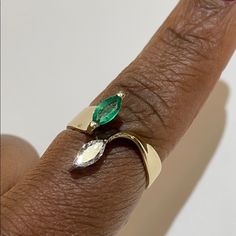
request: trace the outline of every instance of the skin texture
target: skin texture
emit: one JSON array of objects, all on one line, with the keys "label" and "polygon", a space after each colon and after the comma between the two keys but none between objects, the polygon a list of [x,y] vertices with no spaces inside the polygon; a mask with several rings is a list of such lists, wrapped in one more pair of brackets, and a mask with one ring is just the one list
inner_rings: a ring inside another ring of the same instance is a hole
[{"label": "skin texture", "polygon": [[[119,119],[109,125],[108,129],[113,128],[132,131],[154,146],[163,160],[164,160],[190,125],[215,84],[236,46],[236,8],[234,2],[228,2],[217,0],[182,0],[178,5],[141,53],[91,104],[96,104],[102,99],[122,89],[127,95]],[[140,155],[132,143],[122,140],[118,140],[109,145],[104,158],[84,171],[69,172],[73,159],[83,143],[89,140],[87,135],[71,130],[66,130],[58,135],[43,156],[38,165],[29,172],[22,181],[18,182],[13,188],[2,196],[2,235],[114,235],[126,222],[130,213],[145,189],[145,173]]]}]

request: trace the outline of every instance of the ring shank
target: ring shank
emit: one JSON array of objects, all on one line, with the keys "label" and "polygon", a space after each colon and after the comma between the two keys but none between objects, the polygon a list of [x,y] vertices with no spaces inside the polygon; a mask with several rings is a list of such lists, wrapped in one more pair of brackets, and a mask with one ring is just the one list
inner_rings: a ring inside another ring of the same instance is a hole
[{"label": "ring shank", "polygon": [[155,150],[151,145],[146,143],[135,135],[129,132],[118,132],[110,137],[108,141],[110,142],[111,141],[118,138],[124,138],[128,139],[132,141],[136,144],[140,151],[142,155],[143,160],[146,171],[147,179],[147,187],[148,189],[159,175],[161,171],[162,167],[161,159],[160,158],[158,154]]}]

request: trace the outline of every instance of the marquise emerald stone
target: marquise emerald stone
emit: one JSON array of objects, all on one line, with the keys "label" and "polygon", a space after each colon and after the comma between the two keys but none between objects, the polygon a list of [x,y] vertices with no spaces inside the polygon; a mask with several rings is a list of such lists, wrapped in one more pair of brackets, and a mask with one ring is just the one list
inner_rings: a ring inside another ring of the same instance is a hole
[{"label": "marquise emerald stone", "polygon": [[97,123],[99,125],[97,126],[103,125],[113,120],[118,114],[121,108],[122,104],[122,99],[120,96],[116,95],[114,96],[108,97],[108,98],[104,100],[96,106],[96,108],[93,114],[93,121]]}]

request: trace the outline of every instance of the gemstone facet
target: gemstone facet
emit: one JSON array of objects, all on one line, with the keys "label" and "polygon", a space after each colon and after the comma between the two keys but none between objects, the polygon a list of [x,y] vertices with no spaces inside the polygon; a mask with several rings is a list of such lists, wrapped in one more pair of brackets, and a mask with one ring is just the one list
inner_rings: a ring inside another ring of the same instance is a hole
[{"label": "gemstone facet", "polygon": [[98,161],[103,154],[107,143],[107,140],[93,140],[89,142],[84,144],[81,148],[76,157],[73,163],[73,168],[84,167],[88,166]]},{"label": "gemstone facet", "polygon": [[93,121],[97,123],[99,126],[107,123],[114,119],[118,114],[121,108],[122,104],[122,99],[120,96],[117,95],[109,97],[98,104],[93,114]]}]

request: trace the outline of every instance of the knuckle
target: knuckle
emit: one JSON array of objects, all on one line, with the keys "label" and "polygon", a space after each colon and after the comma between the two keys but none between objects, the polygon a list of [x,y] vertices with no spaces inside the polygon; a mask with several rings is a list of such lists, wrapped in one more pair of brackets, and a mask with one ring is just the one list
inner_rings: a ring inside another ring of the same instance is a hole
[{"label": "knuckle", "polygon": [[193,63],[204,61],[205,62],[215,60],[219,57],[216,55],[217,49],[221,44],[226,32],[227,26],[230,22],[230,17],[227,17],[231,8],[221,0],[196,0],[186,2],[185,11],[181,12],[181,14],[177,14],[169,26],[163,28],[160,34],[159,33],[160,42],[158,46],[152,45],[152,50],[157,51],[158,49],[159,59],[161,54],[162,59],[171,60],[176,62]]},{"label": "knuckle", "polygon": [[142,136],[155,140],[155,133],[153,133],[153,129],[154,125],[159,127],[159,129],[165,129],[167,125],[167,118],[169,114],[170,106],[171,106],[169,98],[170,98],[168,90],[166,93],[168,93],[164,96],[161,95],[161,91],[163,91],[163,84],[157,80],[150,79],[149,74],[145,72],[142,67],[142,72],[136,72],[133,70],[125,72],[116,82],[118,87],[126,92],[128,95],[121,114],[122,118],[127,122],[123,125],[123,129],[135,129],[135,132]]},{"label": "knuckle", "polygon": [[196,34],[192,31],[190,31],[183,29],[176,29],[179,27],[167,27],[161,36],[160,41],[164,45],[160,50],[164,54],[163,58],[174,63],[192,63],[197,62],[201,60],[211,60],[211,54],[209,54],[209,50],[215,46],[215,42],[209,38],[205,36]]},{"label": "knuckle", "polygon": [[220,0],[195,0],[194,2],[196,7],[199,7],[205,10],[211,11],[214,10],[212,11],[217,11],[223,8],[225,8],[226,5],[224,1]]},{"label": "knuckle", "polygon": [[123,90],[127,95],[120,113],[121,120],[124,121],[119,128],[121,130],[128,130],[136,134],[158,149],[160,157],[164,158],[168,155],[172,141],[169,137],[169,133],[173,134],[173,141],[174,137],[175,124],[173,120],[174,115],[178,119],[176,115],[178,108],[178,102],[175,98],[176,90],[176,85],[171,81],[164,81],[161,79],[157,79],[161,73],[153,72],[149,66],[146,70],[141,64],[141,67],[135,63],[132,67],[122,73],[112,84],[113,85],[108,88],[115,91]]}]

